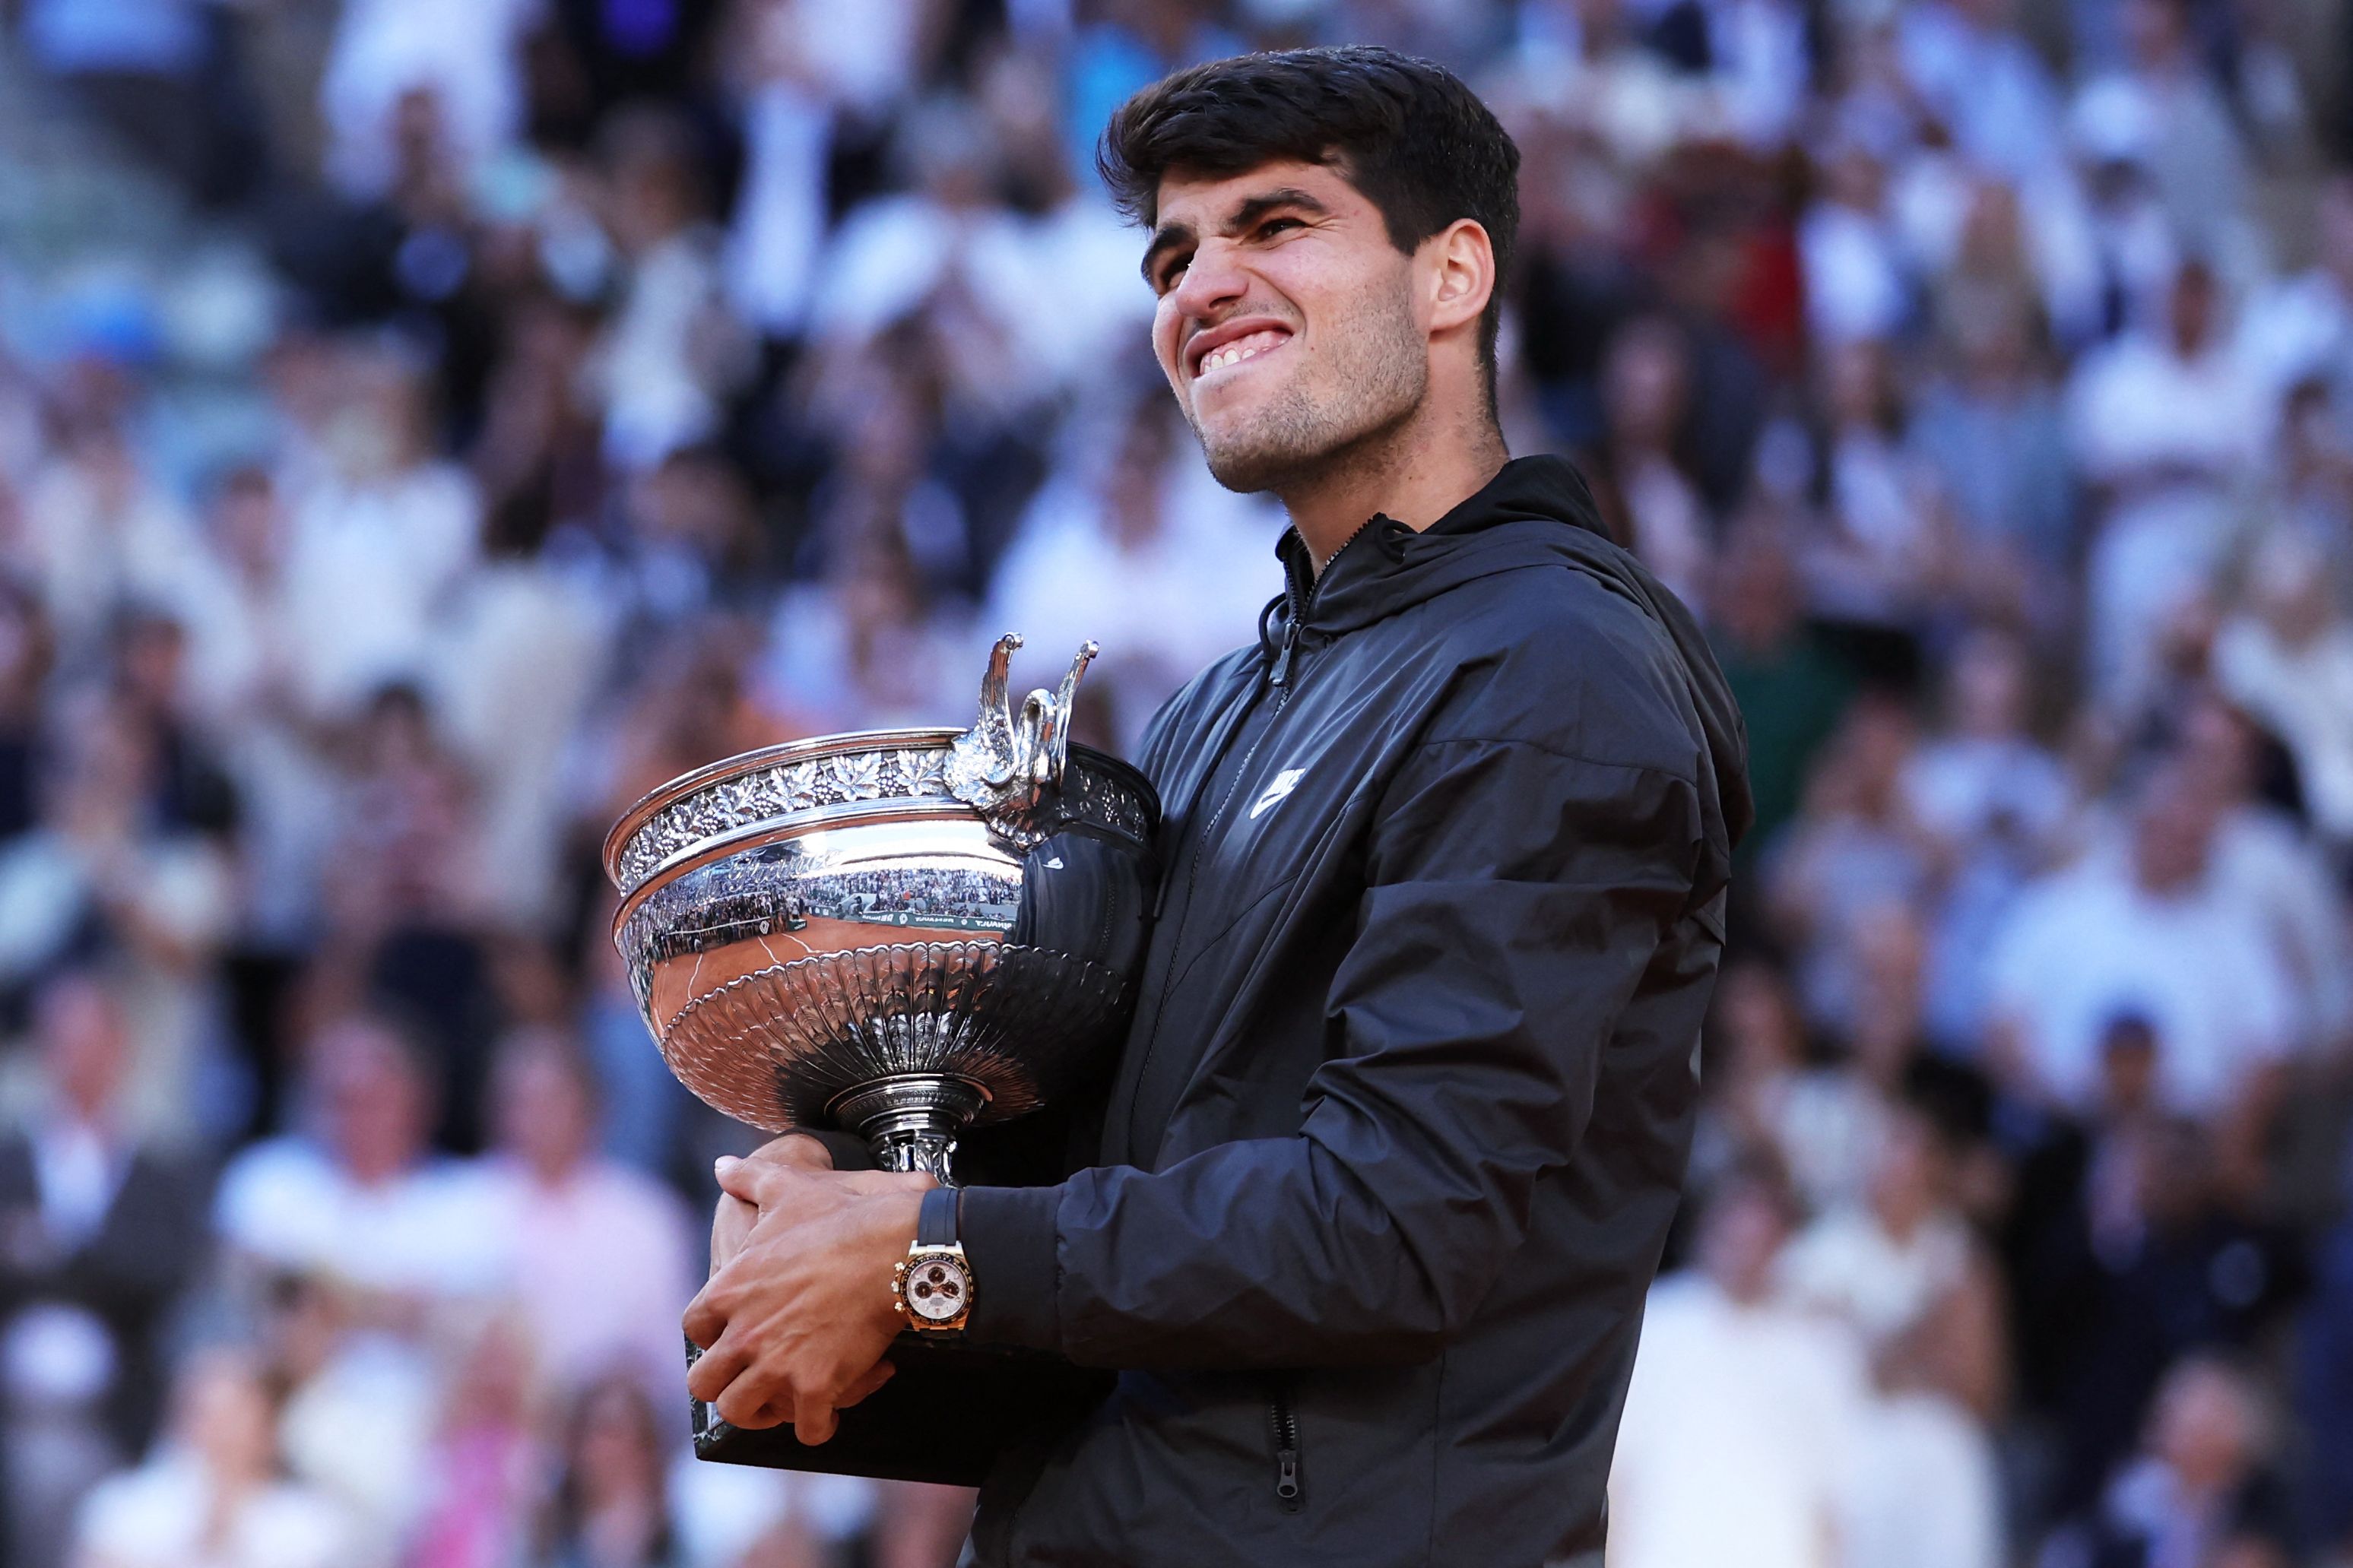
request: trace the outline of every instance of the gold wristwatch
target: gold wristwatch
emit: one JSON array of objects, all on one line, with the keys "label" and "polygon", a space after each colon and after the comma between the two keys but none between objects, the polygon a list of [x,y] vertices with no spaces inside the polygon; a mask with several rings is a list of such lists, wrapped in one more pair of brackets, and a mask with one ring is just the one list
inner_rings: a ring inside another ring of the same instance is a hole
[{"label": "gold wristwatch", "polygon": [[969,1319],[974,1292],[970,1265],[956,1234],[957,1195],[955,1188],[941,1186],[926,1192],[920,1205],[917,1233],[905,1259],[895,1263],[892,1288],[896,1310],[906,1318],[908,1330],[923,1333],[960,1333]]}]

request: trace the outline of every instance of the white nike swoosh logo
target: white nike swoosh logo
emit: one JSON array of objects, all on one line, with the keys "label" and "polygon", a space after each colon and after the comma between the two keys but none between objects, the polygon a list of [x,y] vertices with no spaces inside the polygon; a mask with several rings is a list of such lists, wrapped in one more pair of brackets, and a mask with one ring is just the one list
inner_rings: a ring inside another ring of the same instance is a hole
[{"label": "white nike swoosh logo", "polygon": [[1279,773],[1252,805],[1249,813],[1250,819],[1256,819],[1289,795],[1303,776],[1304,769],[1287,769]]}]

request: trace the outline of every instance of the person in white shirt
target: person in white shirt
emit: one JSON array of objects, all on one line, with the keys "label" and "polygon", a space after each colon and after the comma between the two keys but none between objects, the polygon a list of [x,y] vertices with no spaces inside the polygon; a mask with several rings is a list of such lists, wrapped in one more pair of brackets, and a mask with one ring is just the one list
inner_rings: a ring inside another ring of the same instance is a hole
[{"label": "person in white shirt", "polygon": [[125,1081],[123,1113],[131,1131],[186,1148],[209,1131],[199,1089],[214,1042],[207,1026],[211,960],[225,942],[232,911],[229,866],[216,843],[200,835],[163,829],[151,805],[158,761],[153,736],[121,700],[96,694],[60,714],[60,747],[41,786],[41,818],[34,829],[0,844],[0,988],[21,993],[81,954],[95,935],[115,974],[111,989],[127,1015],[136,1059]]},{"label": "person in white shirt", "polygon": [[283,1478],[277,1451],[272,1399],[258,1364],[239,1352],[223,1349],[202,1353],[188,1363],[178,1384],[174,1435],[144,1466],[100,1483],[84,1505],[71,1563],[75,1568],[343,1568],[362,1558],[363,1540],[352,1518],[319,1490]]},{"label": "person in white shirt", "polygon": [[2017,1094],[2078,1112],[2091,1109],[2098,1086],[2104,1034],[2111,1020],[2129,1013],[2146,1019],[2158,1038],[2160,1092],[2170,1110],[2203,1117],[2231,1110],[2297,1042],[2301,1020],[2290,979],[2270,940],[2263,910],[2209,875],[2218,827],[2214,803],[2179,762],[2160,766],[2142,784],[2126,847],[2096,850],[2079,865],[2034,885],[2022,896],[1995,942],[1988,970],[1992,997],[1988,1061]]},{"label": "person in white shirt", "polygon": [[1891,1105],[1883,1115],[1865,1201],[1835,1208],[1811,1222],[1778,1257],[1777,1273],[1780,1289],[1793,1303],[1850,1323],[1873,1348],[1888,1344],[1923,1321],[1944,1298],[1968,1287],[1977,1265],[1974,1238],[1948,1195],[1945,1152],[1927,1117],[1915,1106]]},{"label": "person in white shirt", "polygon": [[1852,1328],[1785,1304],[1773,1293],[1774,1269],[1793,1217],[1789,1200],[1778,1182],[1745,1170],[1728,1177],[1711,1198],[1701,1222],[1696,1267],[1662,1279],[1650,1295],[1609,1484],[1608,1568],[1838,1568],[1841,1491],[1868,1392],[1862,1346]]},{"label": "person in white shirt", "polygon": [[1933,1038],[1957,1048],[1981,1037],[1987,990],[1983,970],[1990,942],[2021,889],[2048,865],[2075,809],[2074,789],[2060,762],[2028,730],[2035,668],[2027,645],[2015,633],[1989,626],[1974,630],[1956,647],[1947,671],[1943,729],[1913,751],[1900,784],[1910,816],[1932,846],[1937,872],[1926,978],[1926,1026]]},{"label": "person in white shirt", "polygon": [[679,1321],[695,1285],[693,1227],[678,1196],[645,1175],[598,1154],[596,1093],[586,1063],[573,1040],[536,1027],[511,1036],[499,1049],[491,1086],[497,1149],[480,1172],[487,1206],[509,1255],[505,1292],[520,1310],[535,1361],[553,1394],[566,1399],[606,1373],[624,1372],[656,1400],[666,1417],[682,1412],[683,1352]]},{"label": "person in white shirt", "polygon": [[2263,737],[2249,719],[2215,692],[2195,696],[2179,721],[2183,760],[2212,801],[2217,821],[2210,879],[2220,891],[2259,910],[2264,940],[2284,967],[2301,1005],[2306,1035],[2315,1042],[2337,1040],[2353,1032],[2353,927],[2347,923],[2343,890],[2317,842],[2293,816],[2264,800],[2259,790]]},{"label": "person in white shirt", "polygon": [[1892,1102],[1884,1108],[1867,1197],[1819,1216],[1780,1256],[1776,1275],[1788,1302],[1852,1328],[1870,1348],[1874,1382],[1841,1489],[1843,1568],[1995,1568],[2000,1560],[2000,1517],[1993,1447],[1986,1427],[2005,1384],[2000,1295],[1991,1265],[1954,1202],[1950,1153],[1931,1118],[1917,1106]]},{"label": "person in white shirt", "polygon": [[2214,651],[2214,676],[2230,697],[2274,732],[2293,755],[2309,814],[2319,831],[2337,846],[2353,846],[2353,618],[2335,595],[2327,559],[2316,542],[2300,532],[2277,529],[2255,548],[2241,605],[2218,633]]},{"label": "person in white shirt", "polygon": [[163,608],[182,618],[217,589],[223,574],[220,562],[185,510],[147,468],[141,448],[111,420],[91,419],[65,429],[55,454],[35,475],[25,498],[20,536],[7,542],[13,566],[37,590],[57,629],[62,657],[69,665],[100,657],[110,621],[123,604],[135,603]]},{"label": "person in white shirt", "polygon": [[432,450],[422,368],[393,350],[343,349],[331,362],[332,377],[315,395],[325,406],[292,412],[317,421],[322,463],[289,467],[286,544],[280,594],[291,692],[307,716],[324,721],[351,718],[384,685],[417,679],[428,663],[448,600],[479,565],[480,500],[470,476]]},{"label": "person in white shirt", "polygon": [[396,1021],[361,1014],[329,1025],[311,1043],[303,1095],[311,1130],[251,1145],[229,1163],[216,1199],[216,1222],[240,1271],[258,1276],[305,1274],[330,1279],[371,1300],[377,1317],[404,1327],[438,1304],[489,1299],[501,1282],[500,1218],[477,1178],[426,1148],[435,1104],[433,1066]]},{"label": "person in white shirt", "polygon": [[1917,746],[1906,762],[1901,786],[1915,821],[1959,858],[1980,853],[1989,838],[2013,842],[2029,854],[2039,853],[2065,819],[2071,805],[2069,783],[2058,760],[2031,734],[2028,726],[2035,669],[2029,647],[2008,630],[1980,626],[1957,647],[1947,673],[1944,729]]},{"label": "person in white shirt", "polygon": [[2211,267],[2193,258],[2176,268],[2161,323],[2120,337],[2083,357],[2068,389],[2072,445],[2084,475],[2097,489],[2105,509],[2085,566],[2089,642],[2086,649],[2095,696],[2113,711],[2128,712],[2147,697],[2158,672],[2159,637],[2172,615],[2211,586],[2227,556],[2236,520],[2229,492],[2256,469],[2270,421],[2261,389],[2225,332],[2222,286]]}]

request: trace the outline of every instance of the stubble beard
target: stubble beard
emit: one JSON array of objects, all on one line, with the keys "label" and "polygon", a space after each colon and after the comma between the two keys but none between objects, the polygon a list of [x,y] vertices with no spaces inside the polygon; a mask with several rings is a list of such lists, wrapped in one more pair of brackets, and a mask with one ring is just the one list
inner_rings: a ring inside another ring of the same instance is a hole
[{"label": "stubble beard", "polygon": [[1408,286],[1403,283],[1370,302],[1366,312],[1329,338],[1320,374],[1296,375],[1240,429],[1212,438],[1188,407],[1185,413],[1201,444],[1210,473],[1223,487],[1240,493],[1294,493],[1358,459],[1409,421],[1423,401],[1429,380],[1428,342],[1410,317]]}]

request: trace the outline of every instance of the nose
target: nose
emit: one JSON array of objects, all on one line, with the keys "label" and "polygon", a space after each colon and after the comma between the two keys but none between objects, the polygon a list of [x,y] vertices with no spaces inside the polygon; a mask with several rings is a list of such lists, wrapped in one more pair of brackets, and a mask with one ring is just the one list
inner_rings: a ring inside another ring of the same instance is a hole
[{"label": "nose", "polygon": [[1246,293],[1248,281],[1234,247],[1215,240],[1202,241],[1187,262],[1186,273],[1171,294],[1172,304],[1180,316],[1206,323],[1216,320]]}]

